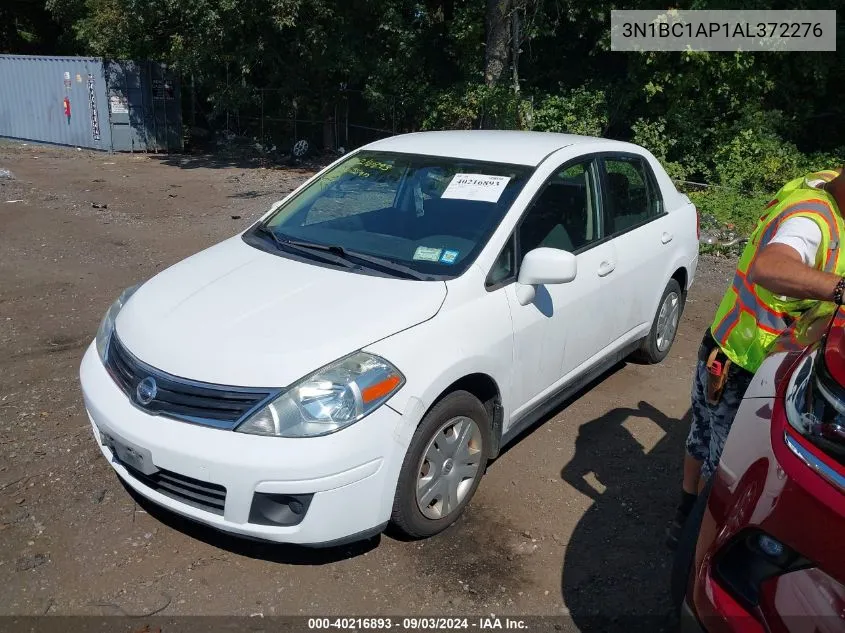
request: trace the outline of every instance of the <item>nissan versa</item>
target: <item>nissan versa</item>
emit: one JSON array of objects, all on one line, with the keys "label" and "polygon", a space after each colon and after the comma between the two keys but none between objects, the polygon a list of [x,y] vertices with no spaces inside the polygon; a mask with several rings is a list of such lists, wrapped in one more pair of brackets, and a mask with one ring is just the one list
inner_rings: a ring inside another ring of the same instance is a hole
[{"label": "nissan versa", "polygon": [[698,259],[697,212],[649,152],[633,144],[562,134],[473,131],[407,134],[378,141],[345,156],[315,175],[242,233],[194,255],[121,294],[107,312],[81,364],[81,385],[97,443],[119,476],[143,497],[182,515],[229,532],[272,541],[322,545],[378,534],[390,522],[411,537],[427,537],[450,526],[471,499],[489,462],[507,442],[605,369],[634,352],[649,363],[664,359],[673,341]]}]

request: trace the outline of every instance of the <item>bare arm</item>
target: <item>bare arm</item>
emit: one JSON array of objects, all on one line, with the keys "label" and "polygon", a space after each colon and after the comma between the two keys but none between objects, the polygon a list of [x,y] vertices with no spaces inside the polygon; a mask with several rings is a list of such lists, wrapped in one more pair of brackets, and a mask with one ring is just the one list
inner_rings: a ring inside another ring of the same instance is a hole
[{"label": "bare arm", "polygon": [[834,289],[840,279],[838,275],[821,271],[804,264],[798,251],[785,244],[773,243],[764,247],[756,258],[748,274],[749,281],[759,285],[777,295],[781,295],[796,299],[806,299],[832,301]]}]

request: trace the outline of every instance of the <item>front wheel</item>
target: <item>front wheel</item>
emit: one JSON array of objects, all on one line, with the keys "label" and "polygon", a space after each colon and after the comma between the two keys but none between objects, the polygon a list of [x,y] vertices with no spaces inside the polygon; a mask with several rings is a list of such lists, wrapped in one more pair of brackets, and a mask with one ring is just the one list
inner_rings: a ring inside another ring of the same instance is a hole
[{"label": "front wheel", "polygon": [[457,519],[474,494],[484,473],[488,459],[490,443],[490,426],[487,413],[482,403],[467,391],[456,391],[446,396],[426,414],[413,436],[400,473],[391,518],[393,525],[410,538],[425,538],[443,531]]},{"label": "front wheel", "polygon": [[677,333],[681,315],[683,311],[685,297],[676,279],[670,279],[660,300],[658,308],[648,335],[642,342],[637,353],[637,358],[649,364],[655,364],[660,362],[668,355]]}]

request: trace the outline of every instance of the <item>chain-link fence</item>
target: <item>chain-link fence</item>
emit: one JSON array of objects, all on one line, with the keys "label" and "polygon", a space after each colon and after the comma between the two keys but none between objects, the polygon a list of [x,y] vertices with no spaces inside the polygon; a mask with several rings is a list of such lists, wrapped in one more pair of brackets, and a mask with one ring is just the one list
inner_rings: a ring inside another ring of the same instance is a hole
[{"label": "chain-link fence", "polygon": [[203,108],[191,91],[186,106],[190,124],[188,128],[195,137],[187,144],[195,146],[203,145],[210,149],[222,147],[278,156],[297,156],[316,154],[345,152],[371,142],[400,132],[397,117],[398,98],[393,95],[380,95],[375,108],[366,100],[362,91],[347,89],[340,90],[322,106],[316,105],[313,96],[300,97],[284,89],[270,88],[243,88],[237,96],[237,105],[212,108]]}]

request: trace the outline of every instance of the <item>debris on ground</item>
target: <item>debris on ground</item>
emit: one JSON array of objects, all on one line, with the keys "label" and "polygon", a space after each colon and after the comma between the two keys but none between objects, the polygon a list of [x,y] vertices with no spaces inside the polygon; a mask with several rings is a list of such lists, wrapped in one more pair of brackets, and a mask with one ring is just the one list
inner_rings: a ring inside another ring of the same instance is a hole
[{"label": "debris on ground", "polygon": [[103,204],[95,203],[91,203],[92,208],[99,209],[106,209],[108,208],[108,204]]},{"label": "debris on ground", "polygon": [[0,179],[14,180],[15,178],[12,172],[8,169],[4,168],[0,168]]},{"label": "debris on ground", "polygon": [[48,562],[49,558],[42,554],[35,554],[30,556],[21,556],[16,562],[16,571],[27,571],[38,567]]},{"label": "debris on ground", "polygon": [[713,215],[705,214],[700,217],[700,227],[701,235],[700,240],[701,252],[724,257],[737,257],[742,253],[748,238],[738,233],[735,226],[730,223],[722,223]]}]

